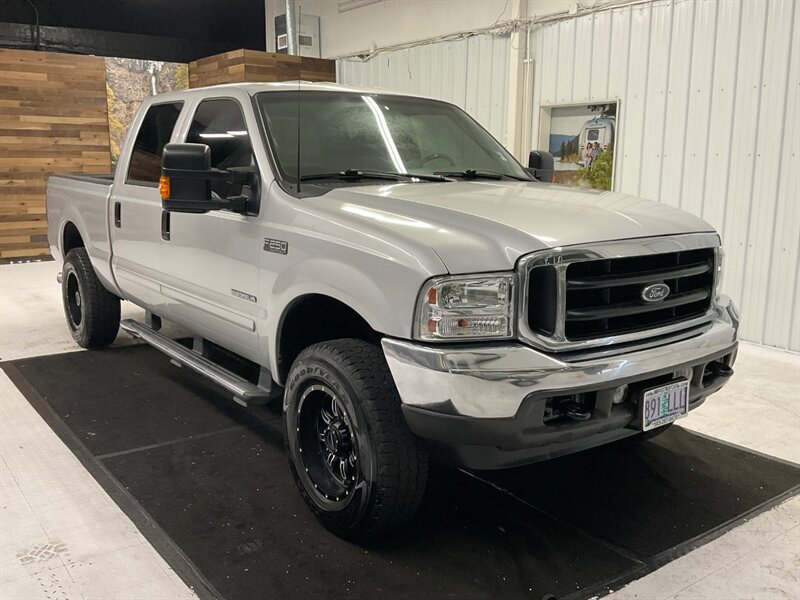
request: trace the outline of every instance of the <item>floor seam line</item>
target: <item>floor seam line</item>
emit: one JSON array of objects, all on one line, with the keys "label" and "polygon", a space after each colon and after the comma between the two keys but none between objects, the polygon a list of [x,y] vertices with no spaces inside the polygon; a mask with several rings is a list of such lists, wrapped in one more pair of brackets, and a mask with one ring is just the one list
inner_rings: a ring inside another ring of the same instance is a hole
[{"label": "floor seam line", "polygon": [[192,436],[170,440],[154,444],[151,444],[129,449],[97,455],[94,456],[98,461],[137,453],[153,449],[166,447],[209,437],[242,429],[242,427],[238,425],[211,432],[208,432]]},{"label": "floor seam line", "polygon": [[481,478],[464,470],[460,471],[511,497],[517,501],[542,515],[560,524],[573,529],[590,539],[615,552],[642,567],[649,567],[648,562],[640,558],[629,550],[592,534],[577,526],[569,523],[558,518],[539,507],[521,498],[513,492],[493,482]]}]

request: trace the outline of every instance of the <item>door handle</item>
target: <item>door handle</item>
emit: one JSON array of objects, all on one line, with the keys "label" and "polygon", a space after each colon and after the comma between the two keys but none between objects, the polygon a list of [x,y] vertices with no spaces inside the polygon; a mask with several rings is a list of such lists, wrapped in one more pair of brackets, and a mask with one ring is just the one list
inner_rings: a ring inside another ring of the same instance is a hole
[{"label": "door handle", "polygon": [[121,202],[114,202],[114,224],[116,228],[121,228]]},{"label": "door handle", "polygon": [[170,240],[170,212],[166,211],[162,211],[161,220],[161,236],[163,240],[168,241]]}]

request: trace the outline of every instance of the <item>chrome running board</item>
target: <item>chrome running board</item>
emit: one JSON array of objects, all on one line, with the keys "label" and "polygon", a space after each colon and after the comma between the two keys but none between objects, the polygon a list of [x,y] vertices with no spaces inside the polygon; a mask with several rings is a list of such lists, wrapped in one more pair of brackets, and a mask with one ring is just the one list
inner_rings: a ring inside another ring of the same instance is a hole
[{"label": "chrome running board", "polygon": [[233,394],[233,400],[244,406],[266,402],[270,397],[270,391],[243,378],[196,352],[161,334],[144,324],[131,319],[121,321],[121,327],[132,336],[142,340],[170,357],[177,366],[185,366],[204,376],[223,388]]}]

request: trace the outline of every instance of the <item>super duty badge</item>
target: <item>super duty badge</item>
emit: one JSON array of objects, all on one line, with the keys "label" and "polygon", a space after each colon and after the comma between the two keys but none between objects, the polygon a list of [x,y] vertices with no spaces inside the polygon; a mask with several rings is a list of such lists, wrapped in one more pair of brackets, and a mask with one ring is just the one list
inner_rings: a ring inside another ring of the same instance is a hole
[{"label": "super duty badge", "polygon": [[288,254],[288,242],[269,238],[265,238],[263,249],[266,251],[286,255]]}]

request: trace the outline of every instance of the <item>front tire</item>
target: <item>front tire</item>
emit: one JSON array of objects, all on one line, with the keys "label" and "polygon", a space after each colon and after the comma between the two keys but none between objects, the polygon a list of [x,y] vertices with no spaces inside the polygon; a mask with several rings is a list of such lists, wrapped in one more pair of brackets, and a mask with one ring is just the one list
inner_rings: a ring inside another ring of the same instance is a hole
[{"label": "front tire", "polygon": [[313,345],[303,351],[293,364],[287,379],[283,411],[284,432],[291,471],[305,502],[323,525],[337,535],[345,539],[362,540],[400,527],[415,514],[425,490],[429,459],[423,442],[407,428],[400,406],[401,402],[381,349],[376,345],[357,339],[340,339]]},{"label": "front tire", "polygon": [[83,348],[98,348],[106,346],[113,342],[117,335],[120,323],[120,299],[105,289],[97,277],[84,247],[71,249],[66,255],[62,275],[62,297],[66,319],[73,339]]}]

